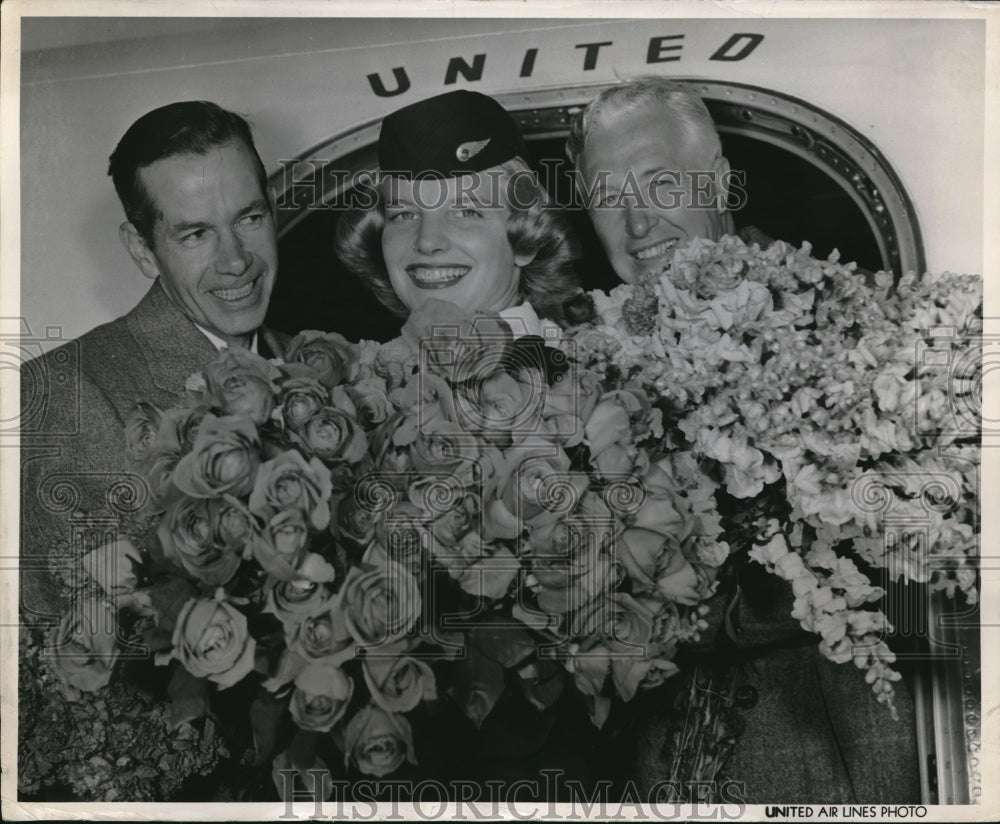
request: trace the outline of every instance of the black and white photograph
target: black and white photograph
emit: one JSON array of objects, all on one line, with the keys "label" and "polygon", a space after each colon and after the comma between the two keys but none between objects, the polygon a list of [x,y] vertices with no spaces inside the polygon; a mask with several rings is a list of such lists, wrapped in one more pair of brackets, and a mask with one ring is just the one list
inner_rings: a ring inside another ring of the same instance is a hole
[{"label": "black and white photograph", "polygon": [[993,708],[996,565],[989,563],[997,479],[985,456],[1000,443],[995,375],[1000,343],[995,232],[1000,219],[1000,17],[989,3],[537,2],[7,2],[2,6],[0,372],[2,802],[4,819],[361,820],[988,820],[999,807],[989,780],[999,747]]}]

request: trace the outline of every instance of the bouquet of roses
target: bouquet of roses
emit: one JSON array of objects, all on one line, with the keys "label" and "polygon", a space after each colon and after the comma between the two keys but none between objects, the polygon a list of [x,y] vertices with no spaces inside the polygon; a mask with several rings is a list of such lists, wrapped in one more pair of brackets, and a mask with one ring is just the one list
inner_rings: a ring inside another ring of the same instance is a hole
[{"label": "bouquet of roses", "polygon": [[666,449],[660,414],[639,382],[606,381],[535,338],[514,339],[506,323],[491,315],[465,316],[449,304],[432,303],[409,318],[401,338],[388,344],[351,344],[337,334],[301,333],[282,361],[269,361],[242,350],[225,350],[187,383],[185,402],[164,411],[139,403],[127,429],[129,451],[149,490],[145,508],[118,536],[80,559],[91,589],[83,613],[79,601],[52,637],[54,669],[71,688],[104,694],[132,678],[135,650],[149,650],[144,686],[163,699],[163,721],[171,731],[201,729],[205,719],[243,731],[230,737],[254,765],[272,764],[279,792],[286,768],[384,776],[418,761],[424,746],[410,721],[426,708],[447,702],[480,726],[513,683],[536,708],[549,707],[567,687],[580,692],[596,725],[604,724],[613,700],[625,700],[673,675],[677,644],[698,638],[719,567],[728,555],[713,497],[716,485],[690,455]]},{"label": "bouquet of roses", "polygon": [[850,265],[812,259],[808,243],[799,249],[778,241],[765,250],[728,236],[716,242],[700,238],[677,246],[667,268],[636,283],[593,295],[601,319],[596,326],[579,330],[571,342],[582,363],[611,381],[636,383],[655,397],[667,430],[677,433],[676,449],[713,469],[726,496],[759,514],[744,535],[756,543],[749,556],[792,585],[795,597],[793,615],[805,629],[821,635],[820,650],[833,661],[856,661],[881,701],[891,705],[894,655],[882,639],[892,628],[876,604],[884,594],[855,563],[884,569],[889,580],[900,577],[976,601],[982,283],[978,277],[947,275],[934,279],[905,275],[897,284],[887,272],[866,276]]}]

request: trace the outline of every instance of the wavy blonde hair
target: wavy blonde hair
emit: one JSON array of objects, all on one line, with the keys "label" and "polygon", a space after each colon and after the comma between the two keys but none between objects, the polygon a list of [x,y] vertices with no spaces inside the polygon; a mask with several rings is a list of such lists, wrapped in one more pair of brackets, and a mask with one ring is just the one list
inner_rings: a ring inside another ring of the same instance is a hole
[{"label": "wavy blonde hair", "polygon": [[[500,165],[506,185],[506,201],[510,210],[507,225],[507,236],[515,256],[530,258],[530,262],[521,267],[520,288],[521,299],[531,304],[539,316],[566,325],[563,310],[565,304],[580,293],[579,280],[572,263],[579,256],[578,245],[561,210],[550,205],[548,195],[523,159],[516,157]],[[381,238],[385,223],[382,187],[376,187],[376,201],[370,208],[350,208],[340,218],[336,228],[335,250],[342,263],[362,280],[382,304],[399,317],[408,317],[409,311],[394,293],[382,253]]]}]

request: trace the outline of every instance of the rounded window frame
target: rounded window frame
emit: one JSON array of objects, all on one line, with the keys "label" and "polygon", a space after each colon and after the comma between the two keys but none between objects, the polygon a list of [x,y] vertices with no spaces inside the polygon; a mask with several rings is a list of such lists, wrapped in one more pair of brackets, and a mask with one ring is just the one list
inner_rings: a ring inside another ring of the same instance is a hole
[{"label": "rounded window frame", "polygon": [[[721,134],[735,134],[767,142],[806,160],[829,176],[856,203],[872,231],[885,268],[896,273],[925,271],[925,257],[916,211],[898,175],[878,148],[852,126],[804,100],[761,87],[715,80],[676,78],[677,82],[703,98]],[[279,238],[306,217],[310,209],[336,202],[354,183],[356,176],[377,168],[376,145],[381,119],[364,122],[337,134],[302,153],[270,179],[280,205],[276,221]],[[491,93],[515,118],[527,140],[566,137],[572,120],[581,108],[612,83],[568,85],[560,88]],[[320,198],[307,196],[318,188]]]}]

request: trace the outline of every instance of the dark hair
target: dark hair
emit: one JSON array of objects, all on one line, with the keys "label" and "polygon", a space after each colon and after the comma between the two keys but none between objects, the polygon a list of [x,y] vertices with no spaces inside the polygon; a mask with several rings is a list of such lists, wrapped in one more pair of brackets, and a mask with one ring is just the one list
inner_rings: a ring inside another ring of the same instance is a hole
[{"label": "dark hair", "polygon": [[[548,195],[522,159],[515,158],[499,166],[505,173],[509,214],[506,234],[515,254],[524,254],[532,260],[521,268],[520,290],[522,299],[530,303],[540,317],[548,318],[562,325],[568,325],[563,313],[564,304],[581,292],[573,261],[579,255],[577,243],[561,211],[548,205]],[[397,316],[405,318],[410,312],[393,291],[382,253],[381,234],[385,223],[381,190],[376,188],[377,200],[372,208],[351,208],[338,219],[335,246],[340,260],[369,288],[379,301]]]},{"label": "dark hair", "polygon": [[155,205],[142,184],[138,171],[159,160],[184,154],[205,155],[212,149],[242,141],[253,156],[262,191],[267,192],[267,175],[253,141],[250,126],[244,118],[207,101],[181,101],[163,106],[147,113],[134,122],[121,139],[110,157],[108,170],[127,218],[148,244],[152,246],[153,228],[157,217]]}]

